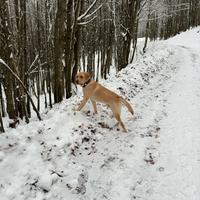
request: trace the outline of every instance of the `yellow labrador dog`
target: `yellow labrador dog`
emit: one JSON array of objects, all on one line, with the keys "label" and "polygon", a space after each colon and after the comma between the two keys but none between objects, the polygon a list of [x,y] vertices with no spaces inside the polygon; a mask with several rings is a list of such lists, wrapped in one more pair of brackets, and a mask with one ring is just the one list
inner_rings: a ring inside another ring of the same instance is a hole
[{"label": "yellow labrador dog", "polygon": [[122,128],[124,132],[128,132],[127,131],[120,117],[121,110],[121,106],[122,104],[126,106],[131,114],[132,114],[133,116],[134,112],[130,104],[124,99],[115,93],[106,88],[100,84],[93,80],[91,80],[91,75],[87,72],[80,72],[76,75],[75,80],[77,84],[82,86],[83,88],[83,99],[80,104],[77,110],[78,111],[80,111],[84,106],[89,99],[91,100],[94,110],[95,113],[97,113],[97,109],[96,102],[98,101],[106,104],[110,107],[113,112],[115,117],[118,122],[118,123]]}]

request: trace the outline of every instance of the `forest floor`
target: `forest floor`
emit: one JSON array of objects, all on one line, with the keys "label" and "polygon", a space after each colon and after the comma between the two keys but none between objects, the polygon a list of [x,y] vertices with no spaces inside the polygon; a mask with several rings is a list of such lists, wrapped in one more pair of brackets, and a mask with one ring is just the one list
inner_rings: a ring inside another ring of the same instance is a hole
[{"label": "forest floor", "polygon": [[200,200],[200,85],[200,26],[198,28],[185,32],[165,41],[150,42],[146,55],[138,55],[136,61],[116,75],[112,75],[105,81],[100,81],[104,85],[115,91],[122,96],[127,97],[134,108],[135,112],[134,118],[124,107],[122,113],[122,118],[128,130],[128,134],[118,131],[111,111],[105,105],[99,104],[98,109],[99,113],[94,116],[90,102],[81,112],[74,112],[73,109],[81,99],[81,91],[75,96],[56,105],[50,110],[46,110],[42,115],[44,121],[40,122],[35,118],[28,124],[22,123],[15,129],[6,128],[6,133],[0,135],[0,200],[34,200],[124,200]]}]

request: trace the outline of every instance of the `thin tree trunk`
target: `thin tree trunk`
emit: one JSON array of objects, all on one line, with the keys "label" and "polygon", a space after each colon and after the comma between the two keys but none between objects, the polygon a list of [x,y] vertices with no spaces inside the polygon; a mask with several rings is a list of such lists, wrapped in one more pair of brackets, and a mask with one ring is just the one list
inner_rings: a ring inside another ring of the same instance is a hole
[{"label": "thin tree trunk", "polygon": [[49,104],[50,108],[54,107],[52,105],[52,99],[51,94],[52,90],[51,85],[51,76],[50,67],[48,64],[47,73],[47,89],[49,97]]},{"label": "thin tree trunk", "polygon": [[3,123],[1,111],[0,112],[0,125],[1,123],[0,129],[0,133],[3,132],[4,134],[5,131]]},{"label": "thin tree trunk", "polygon": [[2,91],[2,85],[0,81],[0,99],[1,109],[2,117],[5,117],[6,116],[5,109],[5,105],[3,96]]},{"label": "thin tree trunk", "polygon": [[54,70],[54,99],[55,103],[61,102],[63,99],[64,95],[64,91],[63,72],[64,67],[63,65],[63,61],[62,63],[63,58],[65,39],[65,22],[66,4],[66,0],[62,0],[64,1],[57,1],[57,11],[55,25],[55,34],[54,38],[55,48]]},{"label": "thin tree trunk", "polygon": [[148,40],[149,30],[149,20],[146,25],[146,30],[145,37],[145,41],[143,49],[143,53],[147,52],[146,51],[147,44]]}]

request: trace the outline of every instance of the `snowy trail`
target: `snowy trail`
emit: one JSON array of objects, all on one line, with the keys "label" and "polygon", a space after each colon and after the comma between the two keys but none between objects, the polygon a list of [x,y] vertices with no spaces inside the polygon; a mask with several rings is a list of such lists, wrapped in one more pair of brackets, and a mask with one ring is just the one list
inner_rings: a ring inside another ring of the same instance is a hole
[{"label": "snowy trail", "polygon": [[[130,133],[127,135],[109,135],[98,143],[96,147],[98,150],[94,157],[82,156],[77,156],[76,160],[80,165],[84,166],[90,181],[86,184],[87,192],[83,199],[111,199],[115,200],[120,199],[171,200],[171,199],[182,200],[190,199],[191,200],[198,200],[200,196],[199,190],[200,182],[200,149],[199,145],[200,141],[200,116],[199,112],[200,108],[200,61],[198,54],[194,53],[190,48],[176,46],[177,50],[175,57],[173,70],[174,74],[170,75],[171,71],[164,71],[167,73],[157,78],[160,80],[155,79],[153,83],[140,94],[135,99],[138,116],[136,118],[133,124],[129,120],[129,127]],[[181,52],[181,58],[177,59],[178,52]]]},{"label": "snowy trail", "polygon": [[162,193],[162,199],[165,200],[175,199],[180,200],[188,200],[186,199],[197,200],[200,198],[200,193],[199,189],[200,183],[200,146],[199,148],[200,140],[200,112],[200,59],[198,54],[189,48],[180,47],[182,57],[184,58],[180,64],[180,69],[175,77],[175,82],[170,95],[167,101],[167,117],[161,122],[161,133],[160,158],[158,164],[165,166],[165,170],[158,178],[159,184],[155,184],[155,192],[151,199],[160,199]]},{"label": "snowy trail", "polygon": [[[130,199],[169,200],[173,199],[180,200],[184,200],[189,199],[194,200],[198,200],[200,196],[199,188],[200,184],[200,146],[199,148],[200,140],[200,116],[199,112],[200,108],[200,60],[197,53],[186,47],[176,46],[177,50],[174,62],[174,74],[170,78],[170,71],[156,80],[144,91],[136,97],[135,102],[138,102],[136,106],[138,115],[134,123],[129,125],[130,134],[126,135],[109,135],[97,144],[97,152],[94,157],[83,156],[77,157],[77,161],[84,165],[90,180],[86,186],[92,190],[87,191],[85,199],[91,199],[95,197],[98,199]],[[181,52],[181,56],[177,59],[178,52]]]},{"label": "snowy trail", "polygon": [[[115,122],[106,106],[98,106],[99,114],[94,116],[86,110],[91,109],[91,105],[87,105],[83,112],[73,113],[72,108],[80,101],[80,97],[74,97],[70,100],[57,105],[45,115],[43,122],[33,121],[27,125],[21,125],[16,129],[8,130],[7,134],[0,135],[0,200],[44,200],[135,200],[200,200],[200,194],[199,190],[200,184],[200,96],[200,46],[196,44],[195,48],[180,35],[180,38],[173,38],[167,41],[150,44],[150,51],[137,64],[128,66],[118,77],[111,78],[105,85],[128,97],[135,110],[134,118],[123,108],[122,113],[122,118],[129,131],[127,134],[122,133],[114,127]],[[197,36],[199,42],[199,35],[196,31],[185,33]]]}]

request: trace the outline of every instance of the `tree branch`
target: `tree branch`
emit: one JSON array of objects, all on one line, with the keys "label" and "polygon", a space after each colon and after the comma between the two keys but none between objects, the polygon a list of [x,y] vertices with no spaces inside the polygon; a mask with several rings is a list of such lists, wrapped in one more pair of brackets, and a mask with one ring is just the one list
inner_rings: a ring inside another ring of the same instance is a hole
[{"label": "tree branch", "polygon": [[96,16],[93,17],[93,18],[88,21],[83,22],[79,22],[78,25],[86,25],[98,17]]},{"label": "tree branch", "polygon": [[24,90],[24,91],[27,95],[32,105],[34,110],[36,113],[39,120],[42,120],[40,114],[35,105],[31,97],[31,96],[27,90],[25,86],[21,80],[18,76],[5,62],[0,58],[0,65],[1,63],[3,67],[4,66],[17,80],[20,84]]},{"label": "tree branch", "polygon": [[78,17],[77,21],[80,22],[84,17],[85,19],[86,14],[87,16],[88,14],[93,7],[94,7],[97,2],[97,0],[95,0],[88,8],[83,14]]},{"label": "tree branch", "polygon": [[26,75],[30,74],[31,71],[33,66],[34,66],[39,57],[39,55],[37,54],[34,60],[30,66],[27,72],[26,71]]},{"label": "tree branch", "polygon": [[90,17],[96,13],[102,6],[102,3],[98,8],[91,13],[85,16],[83,19],[84,20]]}]

